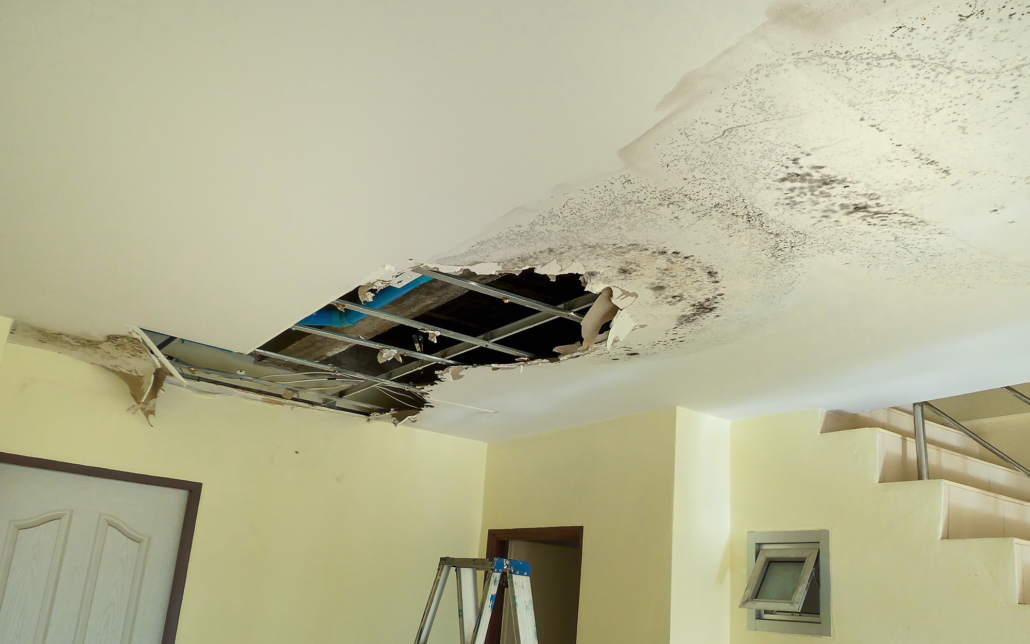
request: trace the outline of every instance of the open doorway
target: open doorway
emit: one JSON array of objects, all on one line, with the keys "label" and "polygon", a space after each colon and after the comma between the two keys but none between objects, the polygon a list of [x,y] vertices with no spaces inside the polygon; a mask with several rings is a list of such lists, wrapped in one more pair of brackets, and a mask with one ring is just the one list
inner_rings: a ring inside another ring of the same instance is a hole
[{"label": "open doorway", "polygon": [[[486,553],[487,558],[500,557],[529,561],[539,644],[575,644],[577,631],[583,532],[582,526],[489,530]],[[503,587],[498,590],[497,605],[502,609],[494,611],[487,634],[486,644],[509,644],[513,642]]]}]

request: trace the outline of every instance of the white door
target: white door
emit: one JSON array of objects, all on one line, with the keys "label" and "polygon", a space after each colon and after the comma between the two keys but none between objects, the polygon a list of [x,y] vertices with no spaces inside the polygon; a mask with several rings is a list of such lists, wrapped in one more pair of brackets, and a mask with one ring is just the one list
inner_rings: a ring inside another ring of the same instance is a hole
[{"label": "white door", "polygon": [[0,644],[160,644],[163,629],[188,491],[0,463],[0,540]]}]

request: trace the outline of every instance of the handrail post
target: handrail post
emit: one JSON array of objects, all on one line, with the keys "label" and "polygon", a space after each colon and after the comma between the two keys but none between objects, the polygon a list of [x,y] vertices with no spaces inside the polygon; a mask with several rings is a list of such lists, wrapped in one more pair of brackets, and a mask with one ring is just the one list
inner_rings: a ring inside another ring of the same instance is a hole
[{"label": "handrail post", "polygon": [[1030,469],[1025,467],[1015,460],[945,413],[931,403],[925,402],[920,405],[924,405],[948,424],[965,434],[981,446],[1018,471],[1030,478]]},{"label": "handrail post", "polygon": [[915,403],[913,406],[913,413],[917,464],[918,480],[929,480],[927,446],[923,403]]}]

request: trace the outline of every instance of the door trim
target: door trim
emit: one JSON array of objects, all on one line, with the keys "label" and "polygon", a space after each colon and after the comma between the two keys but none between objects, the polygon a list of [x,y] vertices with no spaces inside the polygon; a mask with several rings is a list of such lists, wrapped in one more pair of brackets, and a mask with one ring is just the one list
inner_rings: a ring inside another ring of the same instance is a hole
[{"label": "door trim", "polygon": [[8,453],[0,451],[0,463],[129,482],[185,490],[188,494],[173,574],[172,583],[161,643],[166,644],[174,644],[176,636],[192,544],[194,536],[202,486],[201,482],[196,482],[109,469]]},{"label": "door trim", "polygon": [[[536,542],[567,542],[574,541],[578,543],[581,558],[583,543],[583,526],[562,526],[558,527],[548,527],[505,529],[488,529],[486,550],[485,557],[490,558],[508,558],[508,542],[518,540]],[[501,634],[501,620],[502,610],[494,610],[487,631],[485,644],[500,644]],[[503,584],[498,589],[494,606],[504,606],[504,596],[505,588]]]}]

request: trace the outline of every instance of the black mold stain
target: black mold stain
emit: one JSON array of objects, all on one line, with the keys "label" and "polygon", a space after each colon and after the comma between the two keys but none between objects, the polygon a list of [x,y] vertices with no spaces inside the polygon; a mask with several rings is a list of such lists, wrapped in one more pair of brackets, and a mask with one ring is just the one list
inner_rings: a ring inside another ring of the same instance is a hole
[{"label": "black mold stain", "polygon": [[790,164],[782,166],[788,171],[774,181],[785,186],[781,203],[786,207],[810,212],[809,218],[816,221],[815,225],[840,225],[852,221],[866,226],[916,229],[928,225],[921,219],[885,203],[880,195],[874,192],[863,192],[859,182],[825,172],[826,166],[817,165],[803,166],[799,157],[790,159]]},{"label": "black mold stain", "polygon": [[688,325],[693,324],[715,313],[724,294],[720,293],[705,299],[694,302],[690,305],[690,309],[687,313],[681,314],[676,322],[680,325]]}]

